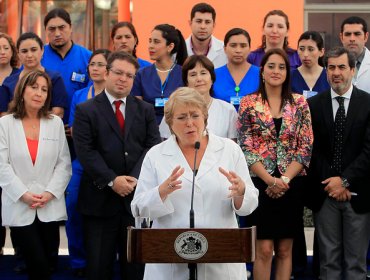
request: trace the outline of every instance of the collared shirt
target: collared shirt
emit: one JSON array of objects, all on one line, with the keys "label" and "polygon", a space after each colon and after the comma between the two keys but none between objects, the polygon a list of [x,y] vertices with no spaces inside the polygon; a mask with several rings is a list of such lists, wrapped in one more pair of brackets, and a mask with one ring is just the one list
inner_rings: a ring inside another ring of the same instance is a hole
[{"label": "collared shirt", "polygon": [[57,56],[59,56],[62,61],[68,54],[69,54],[72,49],[74,45],[74,43],[71,39],[71,45],[70,47],[64,56],[64,57],[59,53],[57,48],[55,48],[50,44],[49,43],[50,49],[50,50],[54,52]]},{"label": "collared shirt", "polygon": [[[197,53],[194,51],[193,42],[192,40],[193,36],[190,36],[191,40],[190,38],[190,44],[191,50],[192,50],[195,55]],[[212,39],[210,39],[207,51],[204,55],[203,53],[203,55],[207,56],[210,49],[212,45]]]},{"label": "collared shirt", "polygon": [[[352,83],[350,87],[348,90],[345,94],[341,95],[341,97],[345,97],[344,102],[345,111],[346,115],[347,115],[349,104],[351,96],[353,90],[353,86]],[[332,102],[333,114],[334,120],[337,111],[339,107],[339,103],[338,102],[335,98],[339,96],[331,87],[331,94]]]},{"label": "collared shirt", "polygon": [[126,98],[128,97],[118,98],[118,99],[113,96],[109,93],[107,89],[105,89],[105,92],[108,99],[111,105],[114,112],[116,112],[114,101],[119,100],[123,101],[122,102],[120,106],[120,110],[125,118],[126,118],[125,114]]}]

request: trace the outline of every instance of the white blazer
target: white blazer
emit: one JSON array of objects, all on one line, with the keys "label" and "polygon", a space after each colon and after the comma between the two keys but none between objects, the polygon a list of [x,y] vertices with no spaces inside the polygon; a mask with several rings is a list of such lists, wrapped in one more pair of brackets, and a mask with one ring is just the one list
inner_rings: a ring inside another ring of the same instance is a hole
[{"label": "white blazer", "polygon": [[[207,57],[209,59],[213,62],[214,66],[215,69],[225,65],[226,63],[227,65],[227,57],[224,51],[224,45],[222,41],[212,36],[211,39],[211,46],[208,52]],[[186,43],[188,56],[194,55],[193,51],[191,47],[191,36],[190,36],[186,39]]]},{"label": "white blazer", "polygon": [[366,47],[365,49],[365,55],[357,74],[357,76],[353,78],[353,84],[358,88],[367,92],[368,93],[370,93],[370,52]]},{"label": "white blazer", "polygon": [[[63,121],[58,117],[53,115],[50,119],[42,118],[40,124],[40,132],[37,155],[35,165],[33,165],[28,148],[22,123],[20,119],[15,119],[12,114],[0,118],[0,185],[3,189],[2,194],[2,217],[3,225],[12,226],[23,226],[31,224],[34,220],[36,215],[43,222],[66,220],[67,218],[64,194],[65,189],[71,177],[71,160],[65,135]],[[55,197],[42,208],[37,209],[30,209],[28,205],[20,200],[21,196],[28,191],[39,194],[45,191],[52,193]]]},{"label": "white blazer", "polygon": [[[251,180],[244,154],[238,145],[230,139],[223,138],[210,134],[208,145],[199,167],[195,182],[194,202],[195,228],[237,228],[238,224],[235,213],[244,216],[249,214],[258,206],[258,191],[254,186]],[[143,213],[150,216],[153,221],[153,228],[189,228],[189,215],[192,179],[192,169],[188,164],[177,143],[174,135],[165,141],[153,147],[147,154],[144,160],[133,200],[131,204],[132,213]],[[198,264],[198,279],[226,279],[240,280],[246,278],[245,264]],[[146,264],[144,279],[187,279],[188,275],[187,264]],[[228,198],[230,182],[218,171],[219,167],[236,172],[245,182],[246,188],[243,203],[239,210],[235,209],[232,199]],[[179,165],[185,168],[185,172],[180,178],[183,187],[169,195],[164,202],[160,198],[158,188],[170,175],[173,169]]]}]

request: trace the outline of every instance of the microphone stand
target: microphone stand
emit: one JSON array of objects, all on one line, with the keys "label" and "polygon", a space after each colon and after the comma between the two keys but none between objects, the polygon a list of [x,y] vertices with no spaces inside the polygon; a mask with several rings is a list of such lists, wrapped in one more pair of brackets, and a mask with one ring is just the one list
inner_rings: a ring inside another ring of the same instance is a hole
[{"label": "microphone stand", "polygon": [[[193,175],[192,185],[191,200],[191,206],[189,214],[190,222],[190,228],[194,228],[195,227],[194,210],[193,206],[194,196],[194,190],[196,171],[196,164],[197,154],[200,147],[200,142],[197,141],[194,146],[195,150],[194,162]],[[189,272],[189,280],[196,280],[197,278],[197,264],[195,263],[190,263],[188,264]]]}]

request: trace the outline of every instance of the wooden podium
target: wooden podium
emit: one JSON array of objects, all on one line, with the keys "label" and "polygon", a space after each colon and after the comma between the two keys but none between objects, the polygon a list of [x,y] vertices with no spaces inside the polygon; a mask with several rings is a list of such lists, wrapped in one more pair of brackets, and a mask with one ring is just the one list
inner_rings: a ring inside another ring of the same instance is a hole
[{"label": "wooden podium", "polygon": [[[255,258],[256,227],[247,228],[223,229],[203,229],[197,228],[193,229],[189,228],[175,229],[137,229],[133,227],[128,227],[128,247],[127,256],[129,262],[142,263],[240,263],[253,262]],[[174,243],[179,241],[178,237],[183,234],[187,234],[189,232],[194,232],[199,233],[204,236],[208,243],[208,248],[202,257],[192,260],[181,257],[176,251]]]}]

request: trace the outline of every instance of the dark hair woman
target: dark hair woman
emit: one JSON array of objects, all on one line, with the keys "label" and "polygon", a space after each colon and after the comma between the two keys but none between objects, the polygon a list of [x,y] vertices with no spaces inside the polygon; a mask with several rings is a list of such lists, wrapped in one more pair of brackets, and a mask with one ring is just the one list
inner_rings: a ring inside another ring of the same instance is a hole
[{"label": "dark hair woman", "polygon": [[245,95],[255,92],[258,88],[259,67],[251,64],[247,62],[247,58],[250,52],[251,40],[249,33],[245,30],[240,28],[233,28],[226,33],[224,40],[224,49],[228,60],[227,64],[215,70],[217,79],[214,85],[214,97],[221,99],[234,105],[237,110],[239,108],[240,100]]},{"label": "dark hair woman", "polygon": [[22,77],[31,71],[39,70],[46,73],[50,77],[52,84],[52,98],[49,109],[55,114],[63,118],[64,110],[67,106],[67,92],[62,78],[59,73],[44,68],[41,64],[41,60],[43,53],[43,43],[39,36],[32,32],[28,32],[22,34],[17,41],[18,54],[20,61],[23,66],[23,70],[10,76],[5,79],[1,88],[0,89],[0,111],[3,115],[8,109],[8,104],[12,99],[16,84]]},{"label": "dark hair woman", "polygon": [[275,279],[290,279],[292,264],[292,252],[293,238],[301,218],[298,211],[302,206],[301,193],[299,189],[303,187],[302,180],[310,161],[313,139],[310,111],[305,98],[301,95],[292,93],[290,89],[290,81],[289,60],[283,49],[270,49],[261,60],[260,84],[259,90],[255,93],[243,97],[239,110],[238,141],[245,155],[254,184],[260,191],[258,209],[247,218],[253,225],[258,226],[256,258],[253,275],[254,279],[270,279],[272,258],[274,250],[276,264]]},{"label": "dark hair woman", "polygon": [[298,41],[298,54],[302,62],[302,65],[291,72],[291,86],[293,92],[303,94],[307,98],[315,95],[320,92],[328,90],[330,86],[328,82],[325,68],[323,67],[324,43],[322,36],[317,31],[305,31],[300,37]]},{"label": "dark hair woman", "polygon": [[[188,57],[184,63],[182,69],[182,78],[184,85],[194,89],[200,93],[207,105],[208,115],[208,122],[206,127],[208,131],[218,136],[236,140],[236,129],[237,113],[232,105],[220,99],[213,98],[213,85],[216,79],[213,63],[204,55],[193,55]],[[170,132],[164,118],[160,125],[160,133],[163,138],[169,138]]]},{"label": "dark hair woman", "polygon": [[158,124],[160,123],[163,117],[163,111],[164,105],[173,91],[179,87],[183,86],[181,75],[181,67],[187,56],[187,51],[184,39],[180,31],[173,26],[168,24],[161,24],[154,27],[154,28],[149,39],[149,54],[151,59],[155,61],[152,66],[140,69],[136,76],[132,92],[133,95],[142,99],[152,104],[155,108]]},{"label": "dark hair woman", "polygon": [[139,39],[135,28],[133,24],[125,21],[126,22],[118,22],[112,27],[111,34],[111,38],[113,45],[113,51],[123,51],[131,54],[136,57],[141,68],[151,65],[151,63],[147,61],[137,57],[136,52],[136,48],[139,42]]}]

